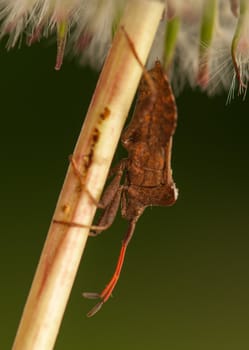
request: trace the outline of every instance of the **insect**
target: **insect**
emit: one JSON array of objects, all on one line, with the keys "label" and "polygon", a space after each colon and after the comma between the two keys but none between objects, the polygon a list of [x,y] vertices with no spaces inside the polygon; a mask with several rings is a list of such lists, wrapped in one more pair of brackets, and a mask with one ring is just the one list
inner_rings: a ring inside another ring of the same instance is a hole
[{"label": "insect", "polygon": [[[170,206],[174,204],[177,198],[177,190],[172,177],[171,162],[172,138],[176,128],[177,114],[175,100],[168,80],[159,61],[156,61],[154,67],[143,76],[138,91],[138,96],[134,113],[131,122],[122,135],[121,140],[123,146],[128,152],[128,157],[122,160],[111,172],[115,177],[105,191],[100,202],[105,209],[98,223],[99,226],[110,226],[116,215],[120,201],[121,203],[121,213],[123,218],[127,220],[129,224],[127,232],[123,240],[120,253],[114,274],[108,284],[100,294],[96,293],[83,293],[84,297],[92,299],[100,298],[100,302],[87,314],[92,317],[109,298],[119,278],[127,247],[132,237],[137,221],[147,206],[155,205],[166,206]],[[124,183],[121,184],[122,177],[124,177]],[[95,235],[99,234],[101,230],[95,232]]]},{"label": "insect", "polygon": [[[131,122],[123,133],[121,139],[122,144],[128,153],[128,157],[120,161],[110,172],[110,176],[115,176],[104,192],[99,204],[104,210],[97,225],[91,228],[97,229],[89,234],[95,236],[101,233],[103,229],[110,226],[114,220],[120,204],[122,217],[128,221],[128,229],[123,240],[116,268],[112,277],[101,293],[82,293],[85,298],[101,300],[86,314],[90,317],[94,315],[110,297],[117,282],[122,268],[127,247],[133,235],[137,221],[147,206],[157,205],[162,206],[170,206],[175,203],[178,193],[172,176],[171,161],[172,139],[176,128],[177,114],[175,100],[168,80],[158,59],[151,70],[146,71],[137,54],[130,38],[123,27],[124,33],[133,52],[144,73],[139,86],[136,105]],[[120,183],[123,177],[125,182]]]}]

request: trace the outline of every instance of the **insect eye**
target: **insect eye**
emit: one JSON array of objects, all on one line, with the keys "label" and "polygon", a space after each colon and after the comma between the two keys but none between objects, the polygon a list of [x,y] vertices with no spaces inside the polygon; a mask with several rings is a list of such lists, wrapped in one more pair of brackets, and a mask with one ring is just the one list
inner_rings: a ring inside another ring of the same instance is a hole
[{"label": "insect eye", "polygon": [[136,143],[139,139],[139,135],[136,131],[132,133],[127,140],[129,144],[130,143]]}]

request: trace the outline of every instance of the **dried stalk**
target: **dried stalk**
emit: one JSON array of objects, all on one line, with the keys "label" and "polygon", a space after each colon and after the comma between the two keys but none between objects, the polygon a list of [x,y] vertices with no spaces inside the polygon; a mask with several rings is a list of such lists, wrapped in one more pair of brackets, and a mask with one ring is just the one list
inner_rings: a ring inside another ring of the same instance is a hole
[{"label": "dried stalk", "polygon": [[[141,69],[130,50],[126,39],[122,30],[118,29],[111,49],[107,58],[93,97],[73,155],[78,170],[82,177],[83,187],[71,163],[57,204],[53,219],[79,223],[90,226],[96,210],[96,206],[85,189],[87,188],[91,195],[98,200],[102,191],[115,150],[141,75]],[[56,224],[52,221],[47,238],[21,320],[13,347],[14,350],[48,350],[53,348],[63,315],[88,236],[88,229],[60,224]],[[129,0],[120,22],[126,29],[133,41],[140,58],[145,62],[164,8],[163,3],[151,0]]]}]

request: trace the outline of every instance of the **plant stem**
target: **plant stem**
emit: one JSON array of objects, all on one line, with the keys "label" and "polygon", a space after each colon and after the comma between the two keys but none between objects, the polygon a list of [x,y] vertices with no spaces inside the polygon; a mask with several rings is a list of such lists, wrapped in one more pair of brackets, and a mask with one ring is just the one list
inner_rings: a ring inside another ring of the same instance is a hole
[{"label": "plant stem", "polygon": [[247,85],[244,83],[243,78],[243,71],[241,67],[243,60],[242,61],[243,53],[243,46],[247,47],[247,45],[243,45],[243,41],[247,41],[247,40],[243,39],[247,37],[247,32],[246,28],[248,28],[249,12],[249,6],[248,1],[244,0],[240,0],[240,11],[235,31],[232,42],[231,49],[231,54],[234,67],[235,73],[237,77],[239,85],[239,93],[240,93],[247,89]]},{"label": "plant stem", "polygon": [[217,0],[206,0],[204,3],[202,18],[201,29],[200,34],[199,57],[199,69],[197,79],[197,81],[200,87],[205,88],[210,80],[209,63],[210,50],[215,32],[215,28],[218,16],[218,7]]},{"label": "plant stem", "polygon": [[168,20],[167,23],[164,46],[164,59],[163,64],[166,72],[169,70],[172,63],[175,52],[175,49],[178,35],[180,26],[180,18],[179,16],[175,16],[174,18]]},{"label": "plant stem", "polygon": [[[115,150],[126,118],[141,76],[141,70],[132,53],[122,30],[118,29],[111,49],[107,58],[94,94],[81,132],[73,154],[73,160],[77,167],[78,173],[82,175],[82,182],[71,162],[58,202],[53,219],[71,222],[75,222],[85,225],[91,225],[96,210],[96,206],[90,196],[92,196],[98,200],[102,191]],[[13,347],[14,350],[48,350],[53,348],[63,315],[88,236],[88,229],[74,226],[59,224],[52,221],[40,260],[26,304]],[[144,63],[146,60],[164,8],[163,3],[152,0],[128,0],[120,22],[124,27],[133,41],[139,56]]]}]

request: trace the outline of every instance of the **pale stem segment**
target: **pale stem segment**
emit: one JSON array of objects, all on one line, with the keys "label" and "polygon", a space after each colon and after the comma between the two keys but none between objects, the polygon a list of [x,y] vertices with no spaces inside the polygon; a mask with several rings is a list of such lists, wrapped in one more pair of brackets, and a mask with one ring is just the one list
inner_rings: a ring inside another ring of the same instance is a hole
[{"label": "pale stem segment", "polygon": [[176,44],[179,32],[180,26],[180,18],[178,15],[167,21],[164,46],[164,52],[163,65],[166,72],[168,72],[170,69],[173,59],[175,52]]},{"label": "pale stem segment", "polygon": [[197,82],[199,86],[204,88],[208,85],[210,78],[209,66],[209,62],[210,50],[214,36],[218,14],[218,5],[217,0],[205,0],[203,7],[202,21],[201,26],[200,36],[199,59],[199,67],[197,77]]},{"label": "pale stem segment", "polygon": [[[89,192],[98,201],[100,197],[117,144],[126,118],[137,88],[142,71],[129,47],[123,31],[118,29],[101,74],[73,155],[75,161],[84,181],[84,187],[76,174],[72,166],[70,165],[56,208],[53,220],[78,222],[83,225],[90,226],[96,210],[96,206],[89,196]],[[88,228],[57,224],[52,221],[41,257],[25,307],[13,347],[14,350],[49,350],[53,348],[63,315],[88,236]],[[164,2],[152,0],[127,0],[125,9],[120,22],[132,39],[142,63],[146,60],[160,20],[164,9]]]},{"label": "pale stem segment", "polygon": [[239,85],[239,93],[247,89],[247,85],[243,82],[243,73],[242,69],[243,65],[243,56],[244,50],[248,53],[248,41],[247,37],[248,33],[249,9],[249,4],[248,0],[240,0],[240,10],[237,24],[233,38],[231,48],[231,54],[235,72]]}]

